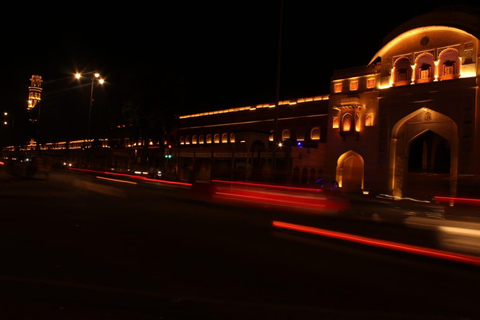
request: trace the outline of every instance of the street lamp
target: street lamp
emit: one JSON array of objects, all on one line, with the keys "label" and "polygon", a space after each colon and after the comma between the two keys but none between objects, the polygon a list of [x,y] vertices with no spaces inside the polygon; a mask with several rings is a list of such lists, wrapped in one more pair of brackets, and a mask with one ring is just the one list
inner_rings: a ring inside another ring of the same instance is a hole
[{"label": "street lamp", "polygon": [[[89,108],[88,129],[87,127],[87,139],[90,139],[91,117],[91,113],[93,102],[93,95],[94,85],[95,81],[102,85],[104,84],[104,80],[105,79],[101,78],[100,73],[96,72],[90,72],[85,74],[92,74],[91,83],[90,95]],[[83,75],[79,73],[75,73],[75,78],[80,79]]]},{"label": "street lamp", "polygon": [[[13,115],[6,111],[4,111],[3,114],[3,120],[2,122],[6,133],[9,129],[11,131],[10,133],[12,138],[13,138],[14,130],[15,119],[14,115]],[[10,129],[7,128],[10,127]]]}]

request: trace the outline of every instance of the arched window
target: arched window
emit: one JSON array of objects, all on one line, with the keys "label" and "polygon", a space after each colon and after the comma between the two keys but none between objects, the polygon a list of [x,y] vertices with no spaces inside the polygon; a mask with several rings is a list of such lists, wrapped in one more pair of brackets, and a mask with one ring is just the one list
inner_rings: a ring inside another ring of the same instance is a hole
[{"label": "arched window", "polygon": [[335,83],[334,86],[334,93],[338,93],[342,92],[342,84],[340,81],[339,83]]},{"label": "arched window", "polygon": [[235,135],[236,134],[232,133],[230,135],[230,143],[235,143]]},{"label": "arched window", "polygon": [[215,135],[214,133],[214,143],[220,143],[220,136],[217,132]]},{"label": "arched window", "polygon": [[347,132],[348,132],[352,129],[353,125],[353,121],[352,116],[350,113],[345,113],[342,119],[342,131]]},{"label": "arched window", "polygon": [[411,81],[411,76],[412,70],[409,58],[403,57],[396,60],[394,66],[394,70],[393,77],[394,75],[393,84],[396,86],[408,85]]},{"label": "arched window", "polygon": [[460,66],[461,64],[459,54],[457,50],[452,48],[448,48],[441,52],[439,56],[439,60],[438,79],[443,80],[455,79],[460,77]]},{"label": "arched window", "polygon": [[222,136],[222,143],[228,143],[228,135],[227,133],[223,133]]},{"label": "arched window", "polygon": [[316,181],[316,171],[313,167],[310,171],[309,182],[309,184],[314,185]]},{"label": "arched window", "polygon": [[208,144],[212,143],[212,136],[211,134],[207,134],[206,137],[206,143]]},{"label": "arched window", "polygon": [[434,79],[434,58],[432,54],[428,53],[425,53],[418,56],[416,60],[415,83],[419,83],[432,82]]},{"label": "arched window", "polygon": [[368,127],[373,126],[373,114],[369,113],[367,115],[366,113],[365,120],[365,126]]},{"label": "arched window", "polygon": [[288,129],[284,129],[282,132],[282,141],[289,139],[290,139],[290,130]]},{"label": "arched window", "polygon": [[269,141],[273,141],[274,139],[274,131],[272,130],[270,130],[269,139]]},{"label": "arched window", "polygon": [[188,134],[185,138],[185,144],[188,145],[190,144],[190,137]]},{"label": "arched window", "polygon": [[300,174],[299,167],[295,167],[293,171],[292,183],[294,184],[298,184],[299,182],[299,178]]},{"label": "arched window", "polygon": [[180,143],[182,146],[185,142],[185,140],[184,136],[180,136]]},{"label": "arched window", "polygon": [[301,184],[303,185],[307,184],[308,180],[308,170],[307,168],[303,168],[302,170],[301,179]]},{"label": "arched window", "polygon": [[431,121],[431,113],[429,112],[425,112],[425,113],[424,117],[425,121]]},{"label": "arched window", "polygon": [[199,144],[204,144],[204,135],[203,134],[199,136],[198,141]]},{"label": "arched window", "polygon": [[296,140],[300,142],[305,141],[305,130],[302,128],[296,130]]},{"label": "arched window", "polygon": [[338,117],[333,117],[332,122],[332,128],[339,128],[339,121]]},{"label": "arched window", "polygon": [[315,127],[311,129],[311,131],[310,136],[311,140],[320,140],[320,129],[319,127]]},{"label": "arched window", "polygon": [[197,144],[197,136],[196,135],[192,135],[191,143],[193,144]]}]

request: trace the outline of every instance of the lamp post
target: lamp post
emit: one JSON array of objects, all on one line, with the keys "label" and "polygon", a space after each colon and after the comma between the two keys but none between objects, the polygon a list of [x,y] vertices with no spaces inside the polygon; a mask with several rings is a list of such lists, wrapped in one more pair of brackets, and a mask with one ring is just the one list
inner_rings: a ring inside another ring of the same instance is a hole
[{"label": "lamp post", "polygon": [[[3,114],[2,124],[5,129],[6,136],[11,136],[9,140],[11,140],[13,139],[14,127],[15,120],[14,116],[10,114],[6,111],[4,111]],[[10,127],[10,134],[6,131],[8,131],[8,127]],[[4,141],[7,142],[7,139]]]},{"label": "lamp post", "polygon": [[[102,78],[98,72],[89,72],[92,74],[91,81],[90,95],[89,108],[88,126],[87,129],[87,139],[90,139],[91,118],[91,114],[93,102],[93,98],[94,86],[95,81],[96,81],[100,84],[104,84],[104,79]],[[82,74],[76,72],[75,77],[79,80],[82,76]]]},{"label": "lamp post", "polygon": [[[11,115],[6,111],[4,111],[3,114],[4,118],[3,123],[5,126],[10,125],[12,129],[11,129],[13,133],[14,124],[14,121],[15,119],[13,115]],[[8,118],[9,119],[10,117],[11,121],[9,122]]]}]

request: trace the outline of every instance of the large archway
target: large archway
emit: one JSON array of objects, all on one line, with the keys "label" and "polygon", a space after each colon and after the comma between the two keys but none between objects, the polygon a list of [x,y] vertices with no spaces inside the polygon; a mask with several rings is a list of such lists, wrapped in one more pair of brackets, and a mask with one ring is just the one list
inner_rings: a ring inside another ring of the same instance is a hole
[{"label": "large archway", "polygon": [[357,153],[351,150],[339,156],[337,161],[336,180],[341,188],[348,191],[355,190],[359,190],[363,189],[364,179],[364,161],[362,157]]},{"label": "large archway", "polygon": [[[393,195],[401,197],[406,194],[413,194],[415,188],[418,193],[422,192],[424,196],[429,189],[425,188],[427,184],[433,185],[426,175],[422,177],[418,173],[444,174],[444,177],[434,176],[445,182],[446,186],[442,192],[452,195],[456,194],[458,154],[458,127],[452,119],[431,109],[421,108],[408,115],[396,123],[392,130],[390,149],[390,163],[389,186]],[[419,184],[420,179],[426,184],[423,189]],[[437,192],[437,189],[430,188],[431,192]],[[417,181],[413,182],[415,174],[417,174]],[[417,183],[416,188],[412,187]]]},{"label": "large archway", "polygon": [[451,161],[450,146],[447,140],[443,137],[430,130],[428,130],[413,138],[409,143],[408,152],[408,171],[405,177],[404,196],[414,196],[420,194],[436,195],[441,194],[449,194],[449,188],[450,162]]}]

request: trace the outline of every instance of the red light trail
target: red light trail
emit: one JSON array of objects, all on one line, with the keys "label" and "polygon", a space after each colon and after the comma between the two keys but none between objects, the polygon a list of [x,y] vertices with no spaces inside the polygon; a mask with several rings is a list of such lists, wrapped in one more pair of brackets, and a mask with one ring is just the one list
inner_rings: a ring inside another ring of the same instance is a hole
[{"label": "red light trail", "polygon": [[251,186],[256,187],[262,187],[278,189],[300,191],[317,192],[322,191],[321,189],[311,188],[293,187],[277,185],[258,183],[248,182],[228,181],[216,180],[212,180],[212,182],[217,183],[235,185]]},{"label": "red light trail", "polygon": [[470,198],[465,198],[449,197],[439,196],[435,196],[434,199],[435,200],[439,202],[444,202],[449,203],[451,202],[461,204],[473,205],[480,206],[480,199]]},{"label": "red light trail", "polygon": [[192,187],[191,183],[178,182],[165,180],[153,179],[141,176],[126,174],[117,173],[105,171],[98,171],[89,169],[73,168],[69,168],[69,170],[78,171],[89,172],[93,173],[110,175],[127,177],[144,181],[148,181],[167,184]]},{"label": "red light trail", "polygon": [[340,232],[327,230],[308,226],[301,225],[278,221],[272,221],[272,226],[274,227],[313,234],[333,238],[362,244],[372,246],[399,251],[421,255],[448,260],[458,262],[480,266],[480,257],[461,254],[428,248],[410,245],[388,241],[364,237]]}]

